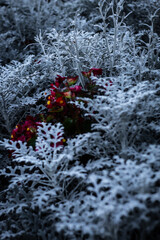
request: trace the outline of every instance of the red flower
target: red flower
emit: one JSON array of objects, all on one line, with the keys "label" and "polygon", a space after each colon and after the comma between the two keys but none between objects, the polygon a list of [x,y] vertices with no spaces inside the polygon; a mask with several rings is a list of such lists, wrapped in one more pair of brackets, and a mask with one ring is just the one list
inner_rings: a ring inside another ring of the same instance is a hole
[{"label": "red flower", "polygon": [[57,105],[61,106],[65,106],[66,104],[66,103],[63,97],[58,97],[56,100]]},{"label": "red flower", "polygon": [[47,108],[51,109],[52,108],[52,104],[50,100],[48,100],[47,103]]},{"label": "red flower", "polygon": [[48,97],[49,101],[52,97],[52,99],[56,97],[56,92],[55,91],[51,91],[51,96]]},{"label": "red flower", "polygon": [[56,82],[57,80],[60,84],[61,83],[67,78],[65,77],[61,77],[60,75],[56,75],[59,77],[56,78]]},{"label": "red flower", "polygon": [[22,133],[22,129],[20,125],[17,125],[15,129],[13,129],[11,135],[11,139],[12,141],[16,141],[17,140],[17,136],[21,134]]},{"label": "red flower", "polygon": [[60,85],[66,78],[67,77],[62,77],[59,75],[57,75],[56,80],[55,78],[56,82],[58,82]]},{"label": "red flower", "polygon": [[37,127],[40,123],[39,122],[35,122],[36,119],[34,117],[28,116],[26,119],[26,120],[23,125],[18,124],[15,129],[13,129],[11,136],[11,140],[14,141],[18,141],[18,140],[23,142],[27,141],[27,142],[32,138],[36,136],[37,128]]},{"label": "red flower", "polygon": [[26,119],[26,120],[22,126],[22,131],[28,131],[29,128],[34,127],[32,128],[37,128],[35,120],[36,120],[36,119],[30,116],[29,115]]},{"label": "red flower", "polygon": [[54,91],[57,87],[58,89],[60,85],[66,78],[67,77],[61,77],[60,75],[56,75],[58,76],[55,78],[55,84],[51,84],[51,87]]},{"label": "red flower", "polygon": [[50,98],[47,102],[47,107],[48,109],[57,110],[55,111],[60,110],[60,108],[57,109],[57,107],[62,107],[61,108],[61,110],[63,110],[63,106],[66,106],[66,102],[63,96],[60,96],[56,98]]},{"label": "red flower", "polygon": [[55,85],[58,89],[60,85],[61,84],[57,81],[55,81]]},{"label": "red flower", "polygon": [[23,135],[19,137],[15,140],[18,141],[18,140],[23,142],[23,144],[26,140],[26,137]]},{"label": "red flower", "polygon": [[82,87],[78,85],[74,87],[72,87],[69,89],[73,92],[80,92],[82,89]]},{"label": "red flower", "polygon": [[102,75],[102,69],[100,68],[91,68],[90,71],[92,71],[94,76],[101,75]]}]

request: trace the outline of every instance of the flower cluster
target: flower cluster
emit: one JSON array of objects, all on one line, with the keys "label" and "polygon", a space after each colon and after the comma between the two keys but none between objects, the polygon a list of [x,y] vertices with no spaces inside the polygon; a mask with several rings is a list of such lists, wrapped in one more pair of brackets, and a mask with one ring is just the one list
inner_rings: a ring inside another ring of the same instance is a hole
[{"label": "flower cluster", "polygon": [[74,101],[77,96],[84,97],[93,95],[93,89],[95,89],[95,84],[91,80],[91,73],[94,77],[102,74],[102,68],[92,68],[87,72],[82,72],[82,76],[89,78],[89,85],[86,85],[86,89],[84,91],[80,85],[75,85],[78,81],[78,76],[72,77],[64,77],[57,75],[55,82],[51,84],[50,90],[51,94],[47,97],[46,102],[46,111],[34,117],[28,116],[23,123],[17,124],[16,128],[12,130],[11,137],[11,141],[18,141],[27,142],[27,146],[32,146],[35,151],[35,144],[37,137],[37,129],[39,125],[43,122],[55,124],[55,123],[60,122],[64,125],[65,135],[63,139],[59,144],[62,145],[66,143],[66,139],[75,135],[78,134],[90,131],[91,127],[91,123],[95,120],[90,117],[85,117],[84,112],[75,105],[70,102],[70,100]]},{"label": "flower cluster", "polygon": [[48,96],[47,107],[48,108],[50,112],[58,112],[63,111],[67,104],[67,99],[74,99],[76,95],[76,93],[80,92],[82,90],[81,86],[69,87],[71,86],[77,82],[78,78],[78,76],[74,77],[62,77],[59,75],[58,74],[56,79],[55,84],[51,84],[51,94],[52,95]]},{"label": "flower cluster", "polygon": [[40,124],[40,121],[37,121],[36,117],[28,116],[27,117],[24,123],[22,124],[17,124],[15,130],[14,128],[11,134],[11,140],[14,141],[18,141],[27,142],[27,144],[33,146],[34,148],[36,138],[37,136],[37,128]]}]

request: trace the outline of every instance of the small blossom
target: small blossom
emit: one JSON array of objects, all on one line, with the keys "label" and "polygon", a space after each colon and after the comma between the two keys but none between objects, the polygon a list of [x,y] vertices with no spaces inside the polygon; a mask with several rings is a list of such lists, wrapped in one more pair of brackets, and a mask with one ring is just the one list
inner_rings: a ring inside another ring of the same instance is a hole
[{"label": "small blossom", "polygon": [[90,71],[92,71],[94,76],[101,75],[102,75],[102,69],[100,68],[91,68]]},{"label": "small blossom", "polygon": [[66,104],[65,99],[64,101],[63,97],[59,97],[56,99],[56,103],[61,106],[65,106]]},{"label": "small blossom", "polygon": [[65,91],[67,92],[63,92],[63,94],[65,98],[69,98],[69,100],[72,96],[72,95],[71,91]]},{"label": "small blossom", "polygon": [[67,81],[69,86],[70,86],[76,83],[78,79],[78,76],[74,77],[67,77]]},{"label": "small blossom", "polygon": [[58,89],[60,85],[61,84],[57,81],[55,81],[55,85]]},{"label": "small blossom", "polygon": [[49,100],[55,98],[56,96],[56,92],[55,91],[51,91],[51,96],[48,97]]},{"label": "small blossom", "polygon": [[69,89],[73,92],[80,92],[82,89],[82,87],[78,85],[78,86],[72,87]]},{"label": "small blossom", "polygon": [[51,101],[48,101],[47,104],[47,108],[50,109],[54,106],[52,104]]},{"label": "small blossom", "polygon": [[56,80],[55,84],[58,88],[59,86],[66,78],[67,77],[62,77],[59,75],[57,75],[56,79],[54,80]]},{"label": "small blossom", "polygon": [[91,70],[87,71],[89,72],[85,72],[83,71],[81,72],[84,77],[90,78],[91,74]]},{"label": "small blossom", "polygon": [[66,78],[67,77],[62,77],[59,75],[57,75],[56,80],[60,82],[61,84]]}]

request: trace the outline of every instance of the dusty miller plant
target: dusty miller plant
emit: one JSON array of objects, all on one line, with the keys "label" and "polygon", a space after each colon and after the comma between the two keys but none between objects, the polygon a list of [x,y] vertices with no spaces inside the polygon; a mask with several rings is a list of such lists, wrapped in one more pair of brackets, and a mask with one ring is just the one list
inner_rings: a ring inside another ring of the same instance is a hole
[{"label": "dusty miller plant", "polygon": [[[12,130],[17,123],[21,121],[26,114],[32,113],[32,108],[34,105],[34,114],[42,112],[44,108],[44,102],[39,101],[45,99],[44,98],[44,91],[48,88],[51,81],[50,73],[52,77],[56,75],[47,70],[49,69],[44,69],[44,64],[38,64],[36,59],[33,55],[26,57],[24,62],[13,61],[12,63],[5,66],[0,66],[0,104],[1,110],[0,114],[1,134],[5,136],[10,135]],[[40,104],[37,104],[38,100]]]},{"label": "dusty miller plant", "polygon": [[[160,106],[157,100],[159,92],[156,87],[148,82],[141,82],[134,86],[130,85],[129,89],[124,91],[124,86],[120,84],[121,79],[114,78],[111,85],[108,78],[91,78],[101,89],[93,99],[86,99],[87,106],[81,103],[76,104],[85,110],[86,114],[93,115],[97,122],[93,124],[91,133],[83,134],[68,140],[68,145],[63,148],[61,146],[52,148],[50,144],[54,142],[54,146],[62,139],[63,129],[60,124],[54,126],[43,123],[39,128],[38,132],[39,136],[36,143],[36,151],[27,148],[20,141],[17,149],[17,143],[6,139],[3,143],[7,148],[14,151],[16,165],[1,171],[2,176],[6,174],[12,178],[8,189],[1,193],[3,197],[1,214],[2,218],[2,240],[12,235],[12,238],[27,236],[38,237],[42,239],[62,238],[71,239],[96,239],[100,237],[104,239],[129,239],[133,238],[144,239],[154,234],[157,240],[159,222],[158,218],[160,204],[159,197],[159,159],[160,153],[158,135],[156,139],[154,134],[159,132],[159,117],[157,113]],[[10,232],[6,226],[5,220],[9,213],[10,219]],[[15,226],[15,215],[19,220]],[[16,204],[15,199],[12,188],[16,194]],[[45,225],[49,220],[49,225]]]},{"label": "dusty miller plant", "polygon": [[[0,143],[12,152],[13,156],[11,165],[1,170],[1,176],[9,179],[8,187],[1,192],[0,199],[0,225],[1,239],[41,239],[45,240],[62,239],[88,239],[92,240],[103,239],[115,240],[148,239],[158,240],[160,223],[159,219],[160,209],[159,191],[160,143],[159,137],[160,129],[159,103],[160,87],[158,76],[159,72],[158,66],[159,58],[158,48],[159,44],[159,37],[153,33],[154,27],[150,27],[149,35],[150,39],[149,43],[142,42],[143,31],[135,34],[132,28],[126,27],[122,12],[124,1],[100,1],[100,8],[103,19],[102,28],[103,32],[97,33],[79,30],[78,19],[71,24],[72,31],[68,33],[59,31],[55,29],[48,31],[43,35],[43,31],[35,38],[41,49],[36,59],[31,57],[27,58],[25,63],[17,63],[1,68],[1,107],[2,111],[1,116],[3,126],[9,133],[17,120],[16,114],[11,123],[13,114],[22,106],[23,111],[27,110],[26,105],[38,105],[38,101],[43,97],[43,92],[46,88],[46,84],[53,80],[57,73],[63,75],[80,75],[80,83],[85,90],[85,85],[89,80],[80,74],[82,70],[88,71],[91,67],[102,67],[105,71],[101,78],[91,76],[91,80],[99,88],[92,98],[82,98],[74,104],[83,109],[87,116],[92,116],[95,120],[90,133],[81,134],[67,140],[66,146],[58,145],[63,137],[64,129],[60,123],[54,125],[43,123],[39,126],[35,150],[20,141],[16,142],[6,139]],[[87,1],[75,1],[74,7],[85,3],[84,14],[88,9]],[[105,26],[107,18],[111,19],[111,28]],[[72,3],[66,3],[69,7]],[[158,10],[153,16],[157,16]]]}]

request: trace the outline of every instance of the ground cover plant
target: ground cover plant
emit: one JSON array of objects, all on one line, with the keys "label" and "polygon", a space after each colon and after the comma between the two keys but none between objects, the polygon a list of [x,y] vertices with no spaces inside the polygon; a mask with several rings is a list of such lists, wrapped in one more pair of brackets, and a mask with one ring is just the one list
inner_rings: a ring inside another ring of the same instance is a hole
[{"label": "ground cover plant", "polygon": [[0,180],[1,184],[0,195],[0,240],[23,240],[27,239],[48,240],[83,240],[133,240],[158,240],[160,236],[160,123],[160,84],[159,80],[160,68],[160,34],[158,22],[160,11],[158,1],[104,0],[63,1],[29,0],[13,1],[0,1],[0,19],[2,23],[0,29],[0,34],[2,50],[0,54],[0,133],[1,159]]}]

